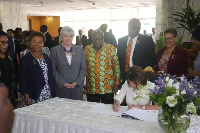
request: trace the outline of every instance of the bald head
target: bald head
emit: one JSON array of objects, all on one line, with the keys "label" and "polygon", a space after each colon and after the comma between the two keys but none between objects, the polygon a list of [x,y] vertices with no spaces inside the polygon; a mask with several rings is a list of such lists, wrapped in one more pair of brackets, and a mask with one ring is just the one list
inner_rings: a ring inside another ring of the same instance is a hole
[{"label": "bald head", "polygon": [[139,33],[141,26],[141,24],[139,20],[135,18],[134,18],[130,20],[128,24],[128,33],[131,38],[132,38],[136,37]]},{"label": "bald head", "polygon": [[102,46],[104,41],[104,35],[103,31],[99,30],[94,30],[93,33],[93,37],[92,35],[93,39],[93,47],[97,50],[101,49]]}]

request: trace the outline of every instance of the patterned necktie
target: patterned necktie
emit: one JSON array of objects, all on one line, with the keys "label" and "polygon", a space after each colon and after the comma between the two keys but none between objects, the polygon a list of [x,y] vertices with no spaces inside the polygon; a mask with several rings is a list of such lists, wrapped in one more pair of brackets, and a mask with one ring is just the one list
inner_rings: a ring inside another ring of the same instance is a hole
[{"label": "patterned necktie", "polygon": [[133,41],[132,38],[130,38],[127,49],[126,50],[126,60],[125,69],[126,73],[127,71],[130,66],[130,58],[132,46]]}]

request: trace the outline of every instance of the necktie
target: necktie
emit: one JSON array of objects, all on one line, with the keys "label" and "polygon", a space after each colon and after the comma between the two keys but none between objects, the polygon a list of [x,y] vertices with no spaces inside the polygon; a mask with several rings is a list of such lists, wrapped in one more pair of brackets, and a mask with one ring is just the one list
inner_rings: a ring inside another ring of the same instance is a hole
[{"label": "necktie", "polygon": [[130,58],[132,46],[133,41],[132,38],[129,40],[128,46],[126,50],[126,58],[125,71],[127,71],[130,66]]}]

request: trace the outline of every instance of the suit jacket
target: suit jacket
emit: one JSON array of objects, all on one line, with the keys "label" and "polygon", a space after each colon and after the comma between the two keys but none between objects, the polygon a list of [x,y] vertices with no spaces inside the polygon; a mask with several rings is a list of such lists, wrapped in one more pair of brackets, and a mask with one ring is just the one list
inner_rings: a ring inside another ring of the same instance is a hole
[{"label": "suit jacket", "polygon": [[[86,68],[85,55],[82,47],[74,45],[72,45],[72,56],[71,65],[69,65],[68,61],[66,56],[62,45],[60,45],[53,47],[51,50],[51,58],[53,69],[53,73],[56,84],[56,96],[61,97],[63,97],[73,99],[77,99],[82,100],[83,96],[83,91],[84,81],[86,74]],[[72,89],[68,89],[64,87],[64,84],[67,83],[71,83],[76,82],[77,84],[77,86],[76,87]]]},{"label": "suit jacket", "polygon": [[[82,36],[81,41],[83,46],[83,50],[86,46],[87,44],[87,36],[83,35]],[[78,44],[79,40],[79,36],[76,36],[76,45],[80,45]]]},{"label": "suit jacket", "polygon": [[[22,92],[22,94],[29,94],[30,98],[36,100],[36,102],[38,98],[41,92],[41,91],[44,87],[45,83],[45,79],[43,75],[43,72],[39,64],[35,58],[29,53],[26,54],[26,55],[21,58],[19,68],[19,78],[20,88]],[[44,57],[47,64],[48,70],[48,81],[51,91],[52,97],[53,97],[55,93],[54,90],[54,86],[53,73],[51,61],[49,57],[45,54],[43,54]]]},{"label": "suit jacket", "polygon": [[[146,36],[139,34],[136,42],[132,58],[133,64],[134,65],[136,65],[142,68],[143,69],[148,66],[154,66],[156,63],[156,57],[154,43],[151,37],[147,36]],[[120,65],[121,77],[122,81],[121,85],[122,84],[125,82],[126,78],[125,64],[126,62],[126,52],[128,37],[129,37],[128,35],[121,38],[119,38],[118,43],[117,52],[119,60]]]},{"label": "suit jacket", "polygon": [[57,38],[56,36],[52,42],[52,47],[54,47],[58,45],[59,45],[59,36],[57,36]]},{"label": "suit jacket", "polygon": [[112,45],[116,48],[117,48],[117,43],[116,39],[114,35],[108,32],[105,32],[104,35],[104,42],[105,42]]},{"label": "suit jacket", "polygon": [[[167,73],[171,75],[182,76],[184,74],[186,74],[187,70],[188,60],[187,51],[180,47],[177,46],[173,49],[175,50],[171,53],[167,66]],[[159,62],[162,57],[163,54],[166,49],[166,47],[165,47],[161,49],[160,49],[157,54],[157,61],[156,68],[154,68],[158,71],[160,71],[158,65]]]},{"label": "suit jacket", "polygon": [[52,37],[47,31],[45,35],[46,39],[46,40],[44,44],[44,47],[48,47],[50,50],[52,46]]}]

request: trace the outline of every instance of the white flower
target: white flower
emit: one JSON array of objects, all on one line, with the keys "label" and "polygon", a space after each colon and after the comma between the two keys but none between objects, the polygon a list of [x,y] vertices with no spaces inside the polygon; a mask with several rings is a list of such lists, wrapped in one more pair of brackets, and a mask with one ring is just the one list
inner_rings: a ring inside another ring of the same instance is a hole
[{"label": "white flower", "polygon": [[181,92],[182,95],[186,94],[186,91],[184,90],[182,91]]},{"label": "white flower", "polygon": [[169,79],[169,77],[166,77],[165,80],[168,81]]},{"label": "white flower", "polygon": [[172,85],[174,81],[173,79],[169,79],[169,81],[167,83],[167,87],[172,87]]},{"label": "white flower", "polygon": [[149,81],[147,83],[148,88],[153,90],[155,87],[155,83],[153,83]]},{"label": "white flower", "polygon": [[176,90],[176,96],[179,96],[180,92],[179,94],[179,90]]},{"label": "white flower", "polygon": [[176,105],[177,101],[177,99],[173,96],[170,96],[166,97],[166,105],[167,103],[169,107],[174,107]]},{"label": "white flower", "polygon": [[188,103],[186,107],[186,113],[189,113],[197,115],[196,114],[196,108],[193,103],[192,101],[192,103]]},{"label": "white flower", "polygon": [[194,94],[194,95],[198,93],[197,92],[195,89]]},{"label": "white flower", "polygon": [[188,87],[191,88],[193,88],[191,84],[189,83],[188,82]]},{"label": "white flower", "polygon": [[177,91],[179,88],[180,84],[181,83],[177,82],[173,84],[173,86]]},{"label": "white flower", "polygon": [[137,97],[136,97],[132,100],[137,100],[140,104],[141,101],[145,101],[145,104],[149,101],[150,97],[150,93],[151,93],[149,89],[148,85],[144,86],[139,85],[139,87],[137,88],[139,88],[137,92]]},{"label": "white flower", "polygon": [[181,83],[184,79],[184,77],[180,77]]}]

